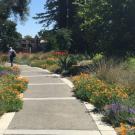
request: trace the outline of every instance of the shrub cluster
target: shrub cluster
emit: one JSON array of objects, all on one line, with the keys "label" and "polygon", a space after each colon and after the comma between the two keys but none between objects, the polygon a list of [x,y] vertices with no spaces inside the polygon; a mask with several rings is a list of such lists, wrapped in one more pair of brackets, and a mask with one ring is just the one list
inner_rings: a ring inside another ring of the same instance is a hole
[{"label": "shrub cluster", "polygon": [[45,69],[47,69],[53,72],[61,73],[64,74],[68,74],[66,73],[70,74],[70,72],[73,72],[72,67],[77,64],[77,62],[82,60],[85,59],[85,56],[80,54],[72,55],[74,54],[68,54],[68,52],[64,51],[51,51],[53,52],[44,53],[28,54],[23,53],[25,54],[23,54],[21,53],[17,55],[18,57],[16,58],[16,62],[22,64],[27,64],[31,66],[38,67]]},{"label": "shrub cluster", "polygon": [[12,74],[15,75],[19,75],[20,74],[20,70],[18,66],[10,67],[0,66],[0,76]]},{"label": "shrub cluster", "polygon": [[0,54],[0,64],[3,64],[8,61],[8,56],[4,54]]},{"label": "shrub cluster", "polygon": [[19,111],[22,107],[23,103],[19,96],[22,93],[27,89],[28,81],[27,79],[19,77],[19,72],[20,72],[18,67],[12,67],[14,68],[6,67],[0,67],[0,115],[1,115],[6,112]]},{"label": "shrub cluster", "polygon": [[113,84],[109,84],[99,79],[92,75],[86,74],[81,74],[81,75],[73,77],[73,81],[75,86],[75,92],[76,96],[82,100],[88,101],[89,102],[95,105],[95,108],[96,106],[98,110],[103,111],[105,112],[106,120],[108,120],[112,124],[117,126],[118,125],[122,122],[126,122],[131,124],[135,124],[134,122],[135,112],[135,105],[133,101],[135,99],[132,94],[132,96],[131,96],[128,91],[131,91],[127,88],[119,85]]}]

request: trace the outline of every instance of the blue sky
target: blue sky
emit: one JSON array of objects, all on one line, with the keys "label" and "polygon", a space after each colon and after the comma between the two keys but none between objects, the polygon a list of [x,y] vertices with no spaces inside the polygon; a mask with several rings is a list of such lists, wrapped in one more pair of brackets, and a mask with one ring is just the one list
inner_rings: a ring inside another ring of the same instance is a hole
[{"label": "blue sky", "polygon": [[30,13],[28,17],[27,18],[26,22],[23,23],[23,24],[18,21],[17,30],[19,32],[24,36],[27,35],[31,35],[33,37],[41,30],[42,26],[41,24],[36,23],[36,19],[35,21],[32,17],[34,17],[36,13],[40,13],[44,11],[43,6],[44,8],[44,4],[46,0],[31,0],[31,4],[29,5],[30,9]]}]

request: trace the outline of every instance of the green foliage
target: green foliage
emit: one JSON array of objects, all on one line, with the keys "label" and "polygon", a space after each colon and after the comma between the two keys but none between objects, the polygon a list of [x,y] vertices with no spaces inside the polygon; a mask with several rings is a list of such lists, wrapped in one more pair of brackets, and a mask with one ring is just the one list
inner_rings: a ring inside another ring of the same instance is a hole
[{"label": "green foliage", "polygon": [[22,109],[23,101],[20,100],[19,97],[18,97],[15,95],[17,94],[12,91],[7,90],[7,91],[2,92],[2,94],[0,94],[0,102],[2,109],[2,113],[3,111],[6,112],[11,112],[20,111],[18,110]]},{"label": "green foliage", "polygon": [[94,104],[97,108],[97,109],[102,110],[104,106],[118,100],[119,99],[124,99],[128,97],[127,93],[127,89],[123,88],[125,87],[116,86],[118,85],[113,85],[113,86],[106,83],[100,80],[95,77],[91,76],[87,74],[82,74],[79,76],[77,76],[73,78],[74,83],[75,87],[75,92],[78,98],[82,99],[83,100],[89,101],[89,102]]},{"label": "green foliage", "polygon": [[102,80],[110,84],[115,84],[123,86],[130,89],[129,94],[130,94],[134,93],[135,89],[134,84],[135,84],[134,79],[135,81],[135,75],[134,70],[130,68],[131,69],[125,69],[125,65],[131,65],[127,63],[129,62],[123,62],[122,60],[114,59],[103,59],[101,60],[96,62],[89,65],[88,70],[89,68],[89,72],[96,74],[97,77]]},{"label": "green foliage", "polygon": [[19,74],[18,67],[12,67],[14,68],[8,67],[0,67],[0,115],[1,115],[6,112],[11,112],[20,111],[18,110],[22,109],[23,102],[20,98],[19,96],[21,92],[22,93],[26,90],[28,85],[28,81],[26,79],[18,77]]},{"label": "green foliage", "polygon": [[93,62],[97,62],[102,60],[104,57],[105,56],[101,53],[97,53],[93,56],[92,60]]},{"label": "green foliage", "polygon": [[124,65],[127,70],[135,70],[135,58],[133,57],[128,57],[125,63],[125,65]]},{"label": "green foliage", "polygon": [[5,0],[1,0],[0,3],[0,10],[1,8],[0,13],[0,17],[1,19],[5,19],[9,18],[11,14],[18,15],[19,15],[22,20],[26,19],[25,18],[25,15],[28,15],[28,6],[30,2],[30,0],[7,0],[9,1]]},{"label": "green foliage", "polygon": [[31,66],[36,67],[42,67],[40,66],[46,64],[46,61],[40,60],[34,60],[31,62]]},{"label": "green foliage", "polygon": [[21,34],[17,32],[16,31],[16,24],[14,22],[7,20],[6,21],[2,21],[2,23],[0,25],[0,40],[1,38],[0,43],[0,50],[3,51],[7,51],[9,46],[11,46],[15,48],[15,49],[19,47],[19,43],[18,43],[21,38]]},{"label": "green foliage", "polygon": [[8,57],[5,55],[0,54],[0,64],[2,64],[2,65],[6,62],[8,61]]},{"label": "green foliage", "polygon": [[89,97],[91,96],[91,92],[86,89],[85,86],[88,85],[88,80],[86,79],[80,78],[80,80],[78,80],[79,82],[77,85],[77,80],[74,80],[74,83],[76,83],[75,86],[75,93],[77,97],[78,98],[84,101],[89,101]]},{"label": "green foliage", "polygon": [[61,70],[59,66],[57,65],[59,64],[52,64],[54,65],[46,66],[46,67],[48,70],[54,73],[60,73],[60,69]]},{"label": "green foliage", "polygon": [[128,131],[127,135],[135,135],[135,130],[130,130],[132,131]]},{"label": "green foliage", "polygon": [[20,48],[19,46],[19,42],[22,37],[21,34],[16,31],[16,23],[8,19],[12,16],[10,15],[13,14],[16,16],[14,17],[19,17],[20,15],[21,20],[25,20],[25,18],[28,14],[28,5],[30,1],[30,0],[0,0],[0,50],[3,51],[7,51],[9,46],[13,46],[15,49],[19,49]]},{"label": "green foliage", "polygon": [[107,105],[105,108],[105,120],[110,122],[112,124],[116,126],[118,126],[121,124],[119,123],[124,123],[126,122],[127,124],[134,125],[135,123],[134,119],[135,117],[135,94],[133,94],[133,95],[128,98],[129,99],[115,101],[112,105]]},{"label": "green foliage", "polygon": [[54,31],[52,30],[48,31],[44,30],[46,31],[42,30],[43,31],[39,32],[39,34],[42,38],[47,40],[46,47],[46,51],[55,50],[69,50],[71,48],[72,36],[71,38],[72,33],[69,29],[63,28],[59,29]]},{"label": "green foliage", "polygon": [[[65,28],[71,28],[71,27],[73,24],[75,6],[72,4],[74,0],[68,0],[70,1],[63,0],[59,1],[61,0],[47,0],[44,5],[44,10],[46,10],[42,13],[38,13],[34,18],[39,20],[39,23],[43,24],[45,27],[45,28],[49,26],[52,26],[52,23],[55,29],[58,28],[58,29]],[[67,7],[69,11],[67,13]]]},{"label": "green foliage", "polygon": [[62,72],[65,73],[63,72],[68,72],[69,70],[72,66],[73,65],[77,64],[77,59],[72,55],[64,55],[66,56],[61,56],[59,59],[58,64],[60,67]]},{"label": "green foliage", "polygon": [[61,29],[60,29],[56,31],[56,36],[57,44],[59,45],[58,48],[60,50],[69,50],[71,46],[71,40],[72,42],[71,35],[71,31],[67,29],[63,29],[65,28]]},{"label": "green foliage", "polygon": [[135,26],[134,25],[135,19],[134,15],[135,9],[135,1],[133,0],[129,1],[125,0],[121,1],[122,0],[109,0],[111,1],[105,0],[90,0],[92,1],[87,1],[87,3],[82,6],[80,6],[78,13],[81,18],[84,21],[81,25],[81,29],[84,31],[85,35],[85,40],[89,46],[92,52],[93,51],[102,51],[106,53],[108,55],[118,55],[118,56],[126,54],[126,52],[134,52],[134,47],[133,45],[135,41],[134,35],[133,37],[135,31],[134,30]]}]

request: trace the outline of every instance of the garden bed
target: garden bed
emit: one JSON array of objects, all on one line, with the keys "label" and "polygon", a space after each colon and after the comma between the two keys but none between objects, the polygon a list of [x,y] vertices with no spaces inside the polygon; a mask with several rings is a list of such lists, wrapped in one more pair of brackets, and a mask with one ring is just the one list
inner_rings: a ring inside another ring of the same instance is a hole
[{"label": "garden bed", "polygon": [[12,112],[19,111],[21,108],[22,110],[23,102],[20,97],[20,94],[24,92],[27,88],[28,84],[28,80],[24,78],[20,77],[19,78],[20,72],[20,71],[18,67],[17,66],[13,67],[10,67],[0,66],[0,115],[1,115],[7,112]]}]

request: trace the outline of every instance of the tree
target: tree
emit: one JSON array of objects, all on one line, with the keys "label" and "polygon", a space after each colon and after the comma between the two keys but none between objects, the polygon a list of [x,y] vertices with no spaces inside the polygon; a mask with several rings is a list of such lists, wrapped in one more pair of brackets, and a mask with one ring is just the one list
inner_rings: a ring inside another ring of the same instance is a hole
[{"label": "tree", "polygon": [[54,28],[58,29],[63,28],[71,28],[73,26],[74,16],[75,7],[72,3],[75,1],[73,0],[47,0],[44,6],[45,12],[43,13],[38,13],[34,18],[39,20],[39,23],[43,24],[46,28],[47,27],[51,25],[54,25]]},{"label": "tree", "polygon": [[0,19],[7,19],[12,13],[16,16],[17,15],[19,15],[22,20],[25,19],[25,16],[28,15],[28,10],[29,12],[28,6],[30,2],[30,0],[0,0]]},{"label": "tree", "polygon": [[80,7],[78,13],[81,18],[83,21],[81,25],[81,29],[84,31],[85,35],[85,39],[90,49],[90,51],[97,51],[95,52],[101,51],[105,52],[108,55],[125,55],[127,51],[128,52],[135,52],[135,45],[134,47],[135,41],[135,14],[134,16],[135,8],[135,1],[133,0],[90,0],[92,1],[87,1],[87,3]]},{"label": "tree", "polygon": [[28,40],[32,40],[33,39],[31,35],[27,35],[23,37],[25,38],[24,39]]},{"label": "tree", "polygon": [[[55,41],[54,45],[56,48],[56,41],[57,43],[60,42],[56,40],[59,40],[58,36],[62,31],[62,34],[64,29],[64,35],[70,35],[70,39],[72,39],[72,41],[70,45],[70,49],[68,46],[68,50],[72,51],[73,52],[84,52],[86,47],[84,47],[85,45],[85,43],[83,39],[83,33],[80,28],[81,20],[81,18],[77,16],[78,5],[74,4],[75,0],[47,0],[47,1],[44,7],[45,11],[44,13],[40,13],[35,17],[34,18],[40,21],[38,22],[44,25],[45,29],[41,31],[45,33],[46,33],[46,28],[54,26],[49,34],[49,35],[52,34],[51,37],[53,37],[53,40],[51,41]],[[54,30],[58,30],[57,32]],[[66,43],[65,46],[67,46]],[[58,45],[57,45],[57,46],[61,47]],[[66,29],[68,30],[65,30]],[[48,31],[47,32],[48,34]]]},{"label": "tree", "polygon": [[7,51],[8,47],[11,46],[15,48],[18,48],[19,46],[19,41],[21,40],[22,36],[20,33],[16,32],[16,24],[14,22],[10,21],[6,21],[6,22],[3,23],[5,24],[1,24],[1,31],[0,40],[1,38],[0,43],[0,50]]},{"label": "tree", "polygon": [[14,14],[17,18],[19,14],[19,18],[20,16],[21,20],[24,20],[26,15],[28,14],[28,5],[30,1],[31,0],[0,0],[0,49],[4,51],[6,51],[7,50],[9,45],[11,46],[18,47],[18,41],[21,37],[20,33],[16,32],[16,24],[13,22],[8,20],[8,19],[12,13],[13,14]]}]

